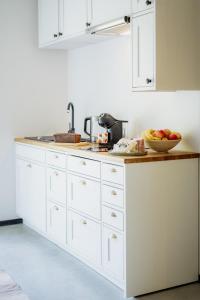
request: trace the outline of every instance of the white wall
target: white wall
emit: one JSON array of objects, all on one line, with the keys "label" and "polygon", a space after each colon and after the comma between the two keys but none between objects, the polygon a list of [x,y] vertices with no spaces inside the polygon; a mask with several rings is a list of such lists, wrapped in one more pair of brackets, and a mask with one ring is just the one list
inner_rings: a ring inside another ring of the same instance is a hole
[{"label": "white wall", "polygon": [[139,135],[145,128],[170,128],[181,131],[184,136],[184,141],[180,146],[185,149],[200,150],[200,92],[135,92],[131,92],[131,70],[130,37],[125,37],[70,51],[68,57],[68,98],[75,102],[76,117],[76,126],[81,133],[83,126],[83,120],[85,116],[93,115],[97,115],[103,112],[108,112],[120,119],[127,119],[129,122],[129,132],[130,136]]},{"label": "white wall", "polygon": [[39,50],[37,40],[37,0],[1,0],[0,3],[0,220],[14,218],[15,216],[15,177],[14,154],[14,145],[13,140],[15,136],[32,135],[38,135],[63,130],[66,125],[66,84],[67,80],[66,69],[67,56],[66,52]]}]

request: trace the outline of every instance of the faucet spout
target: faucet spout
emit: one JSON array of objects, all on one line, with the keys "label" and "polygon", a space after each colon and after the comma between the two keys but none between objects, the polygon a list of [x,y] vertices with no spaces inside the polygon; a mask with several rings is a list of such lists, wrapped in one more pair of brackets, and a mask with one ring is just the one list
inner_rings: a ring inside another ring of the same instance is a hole
[{"label": "faucet spout", "polygon": [[68,124],[70,124],[68,132],[70,133],[74,133],[75,132],[74,123],[74,106],[72,102],[69,102],[67,108],[67,110],[68,114],[71,110],[71,123]]}]

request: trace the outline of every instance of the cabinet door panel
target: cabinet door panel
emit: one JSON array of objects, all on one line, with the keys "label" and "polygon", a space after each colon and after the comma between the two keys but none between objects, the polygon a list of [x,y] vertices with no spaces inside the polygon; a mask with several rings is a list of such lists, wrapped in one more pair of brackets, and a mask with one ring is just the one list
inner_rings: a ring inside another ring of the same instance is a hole
[{"label": "cabinet door panel", "polygon": [[68,195],[68,204],[70,207],[88,215],[95,218],[100,219],[100,182],[95,181],[91,180],[78,176],[72,175],[70,174],[68,177],[68,189],[67,187]]},{"label": "cabinet door panel", "polygon": [[47,209],[47,228],[48,234],[52,237],[58,242],[64,244],[66,243],[66,208],[54,204],[50,202],[48,202]]},{"label": "cabinet door panel", "polygon": [[92,26],[99,24],[116,19],[130,14],[131,10],[131,1],[129,0],[92,0]]},{"label": "cabinet door panel", "polygon": [[52,168],[48,168],[47,171],[47,196],[48,200],[53,201],[60,203],[64,205],[66,204],[66,173],[62,171],[57,170]]},{"label": "cabinet door panel", "polygon": [[72,36],[78,34],[82,32],[86,29],[86,25],[88,17],[87,12],[87,0],[63,0],[62,3],[63,7],[61,9],[61,18],[60,23],[61,28],[60,31],[64,33],[62,34],[65,36]]},{"label": "cabinet door panel", "polygon": [[39,0],[38,4],[39,14],[39,44],[42,45],[49,42],[55,41],[56,39],[53,34],[58,34],[59,28],[59,22],[58,18],[59,8],[59,0]]},{"label": "cabinet door panel", "polygon": [[155,31],[154,26],[154,14],[155,13],[151,12],[146,14],[133,18],[132,27],[133,36],[132,37],[132,47],[133,57],[132,61],[133,65],[133,88],[142,88],[144,87],[149,88],[154,86],[155,75],[154,74],[154,55],[155,57],[154,50],[155,47],[154,42],[154,35]]},{"label": "cabinet door panel", "polygon": [[96,264],[100,264],[101,260],[101,225],[80,215],[69,211],[68,218],[68,233],[69,243],[72,249],[83,257]]},{"label": "cabinet door panel", "polygon": [[123,247],[124,247],[123,239],[123,235],[110,229],[106,227],[103,227],[102,237],[103,249],[102,258],[103,256],[103,266],[106,272],[107,272],[117,279],[122,281],[124,276],[124,251]]},{"label": "cabinet door panel", "polygon": [[153,7],[155,2],[155,0],[132,0],[133,13],[138,13],[136,12],[144,11]]}]

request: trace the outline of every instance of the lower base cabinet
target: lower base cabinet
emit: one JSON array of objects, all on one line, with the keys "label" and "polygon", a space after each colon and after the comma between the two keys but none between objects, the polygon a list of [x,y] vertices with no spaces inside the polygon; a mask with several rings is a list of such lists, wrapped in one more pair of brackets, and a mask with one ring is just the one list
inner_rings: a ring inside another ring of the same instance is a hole
[{"label": "lower base cabinet", "polygon": [[124,277],[124,251],[123,234],[117,232],[104,226],[103,228],[102,237],[102,261],[103,267],[106,273],[110,274],[112,277],[119,281],[123,281]]},{"label": "lower base cabinet", "polygon": [[52,202],[48,202],[47,207],[47,232],[51,237],[52,238],[59,243],[64,244],[66,244],[66,208],[59,205],[55,204]]},{"label": "lower base cabinet", "polygon": [[68,241],[71,248],[81,256],[86,259],[92,263],[96,265],[101,265],[101,225],[93,220],[86,218],[76,213],[69,211],[68,216]]}]

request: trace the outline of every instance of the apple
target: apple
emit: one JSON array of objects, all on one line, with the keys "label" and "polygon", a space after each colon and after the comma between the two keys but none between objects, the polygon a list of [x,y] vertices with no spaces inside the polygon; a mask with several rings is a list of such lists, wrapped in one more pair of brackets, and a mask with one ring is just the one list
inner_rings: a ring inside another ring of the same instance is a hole
[{"label": "apple", "polygon": [[155,130],[153,134],[151,134],[155,137],[162,139],[164,137],[163,133],[159,130]]},{"label": "apple", "polygon": [[171,133],[168,137],[169,140],[177,140],[178,138],[176,134],[175,133]]},{"label": "apple", "polygon": [[180,133],[178,132],[175,133],[177,137],[177,139],[182,139],[182,137]]},{"label": "apple", "polygon": [[167,129],[163,129],[163,130],[165,137],[167,137],[171,134],[171,130]]}]

